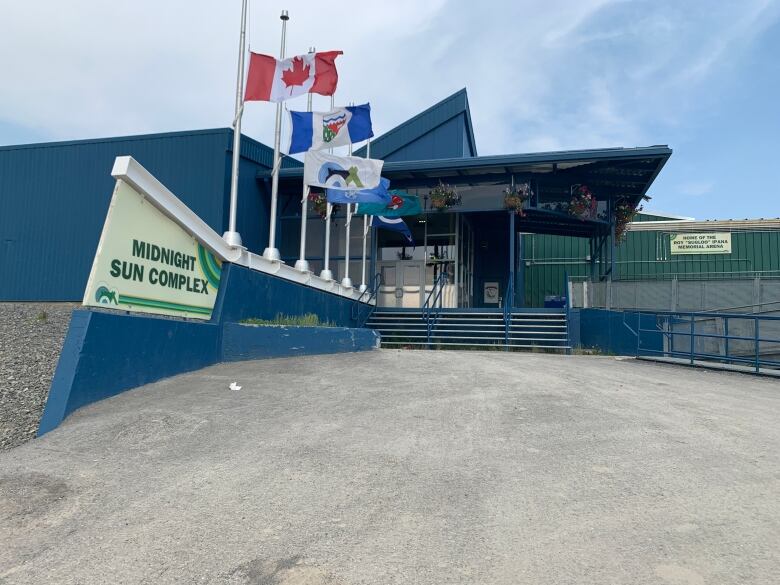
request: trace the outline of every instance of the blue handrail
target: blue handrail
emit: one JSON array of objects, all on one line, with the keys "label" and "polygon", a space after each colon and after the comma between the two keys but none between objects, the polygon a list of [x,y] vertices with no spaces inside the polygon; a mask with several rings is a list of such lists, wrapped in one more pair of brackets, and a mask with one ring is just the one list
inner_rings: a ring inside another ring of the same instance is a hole
[{"label": "blue handrail", "polygon": [[446,271],[442,270],[434,283],[432,290],[428,295],[422,307],[422,316],[426,323],[427,338],[427,344],[430,345],[430,340],[433,329],[441,311],[441,307],[436,306],[443,294],[444,286],[448,281],[448,275]]},{"label": "blue handrail", "polygon": [[570,306],[571,304],[569,294],[569,277],[567,271],[564,271],[564,307],[565,313],[566,335],[566,353],[571,353],[570,322]]},{"label": "blue handrail", "polygon": [[[382,277],[381,273],[376,273],[372,281],[371,286],[361,293],[352,306],[351,312],[351,316],[357,325],[361,325],[361,320],[363,324],[369,319],[376,307],[376,303],[372,304],[375,300],[382,282]],[[361,319],[361,310],[365,304],[368,306],[368,313]]]},{"label": "blue handrail", "polygon": [[[698,360],[715,361],[727,364],[743,364],[749,366],[758,374],[762,368],[780,369],[780,361],[761,358],[761,343],[780,345],[780,333],[776,337],[762,336],[760,324],[780,323],[780,317],[746,313],[651,311],[637,311],[637,356],[660,354],[666,357],[677,357],[686,359],[691,364]],[[703,332],[701,326],[697,332],[696,327],[697,320],[704,320],[723,319],[723,334]],[[723,353],[708,353],[705,348],[697,350],[697,340],[705,339],[724,340]],[[642,333],[653,333],[657,338],[659,334],[669,342],[668,346],[657,349],[642,344]],[[752,335],[746,334],[741,335],[730,333],[729,323],[736,321],[752,321]],[[743,348],[751,347],[752,351],[735,356],[733,341],[740,342]],[[675,349],[675,337],[689,338],[688,348]],[[642,327],[642,316],[655,319],[655,327]],[[684,330],[675,330],[675,325],[690,325]]]},{"label": "blue handrail", "polygon": [[505,289],[505,297],[503,310],[504,328],[505,326],[504,335],[505,347],[508,351],[510,336],[512,312],[514,297],[514,280],[511,276],[507,281],[507,285]]}]

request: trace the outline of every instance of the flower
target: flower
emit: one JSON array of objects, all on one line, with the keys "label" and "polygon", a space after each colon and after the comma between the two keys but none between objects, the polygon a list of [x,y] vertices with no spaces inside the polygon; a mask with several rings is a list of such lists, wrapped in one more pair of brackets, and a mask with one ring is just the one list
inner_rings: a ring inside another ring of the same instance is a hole
[{"label": "flower", "polygon": [[440,211],[450,207],[460,205],[462,201],[461,197],[453,186],[440,182],[439,184],[430,190],[429,194],[432,207]]},{"label": "flower", "polygon": [[529,183],[519,183],[521,184],[511,186],[504,189],[504,205],[506,209],[514,210],[516,214],[522,217],[526,216],[523,210],[525,203],[530,197],[532,193]]},{"label": "flower", "polygon": [[583,220],[596,218],[597,212],[597,201],[595,197],[586,185],[579,184],[573,186],[571,190],[571,198],[568,209],[570,214]]}]

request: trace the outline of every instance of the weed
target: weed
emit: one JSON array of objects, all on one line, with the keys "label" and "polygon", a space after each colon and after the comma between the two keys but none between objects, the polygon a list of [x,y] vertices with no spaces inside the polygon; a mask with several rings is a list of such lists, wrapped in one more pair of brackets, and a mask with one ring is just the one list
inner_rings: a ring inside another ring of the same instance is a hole
[{"label": "weed", "polygon": [[302,315],[285,315],[278,313],[274,319],[269,319],[249,318],[241,321],[242,324],[265,326],[297,326],[320,327],[335,327],[336,324],[330,321],[320,321],[319,316],[313,313],[309,313]]}]

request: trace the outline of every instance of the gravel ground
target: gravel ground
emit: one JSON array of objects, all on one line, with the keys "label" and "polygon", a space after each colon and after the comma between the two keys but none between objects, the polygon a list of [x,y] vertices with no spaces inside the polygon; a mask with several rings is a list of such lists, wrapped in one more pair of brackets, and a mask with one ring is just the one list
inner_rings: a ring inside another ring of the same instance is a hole
[{"label": "gravel ground", "polygon": [[47,398],[50,385],[75,303],[0,303],[0,450],[8,449],[21,444],[34,437]]}]

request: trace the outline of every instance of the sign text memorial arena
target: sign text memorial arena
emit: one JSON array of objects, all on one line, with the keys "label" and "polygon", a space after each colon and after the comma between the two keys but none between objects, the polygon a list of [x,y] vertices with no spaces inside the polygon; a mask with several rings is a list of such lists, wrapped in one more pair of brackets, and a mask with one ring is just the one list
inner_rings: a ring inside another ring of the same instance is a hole
[{"label": "sign text memorial arena", "polygon": [[222,265],[202,244],[156,208],[129,184],[121,180],[117,181],[83,300],[84,305],[204,319],[210,319],[217,294]]},{"label": "sign text memorial arena", "polygon": [[708,233],[679,233],[670,235],[670,242],[671,254],[731,254],[731,232],[710,232]]}]

